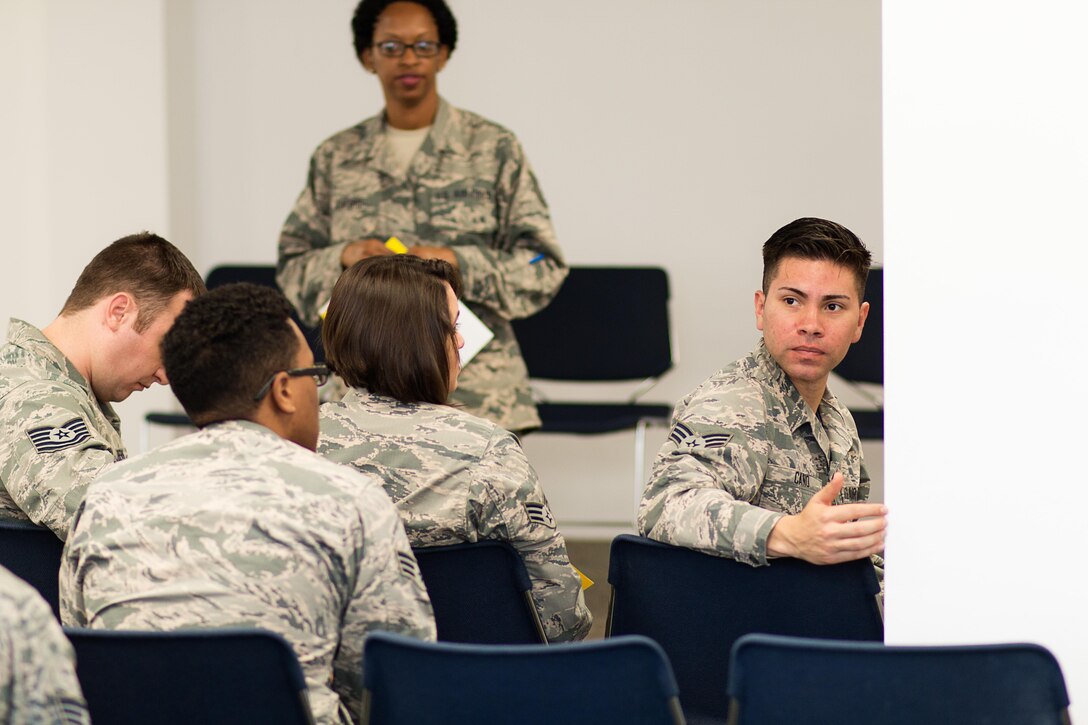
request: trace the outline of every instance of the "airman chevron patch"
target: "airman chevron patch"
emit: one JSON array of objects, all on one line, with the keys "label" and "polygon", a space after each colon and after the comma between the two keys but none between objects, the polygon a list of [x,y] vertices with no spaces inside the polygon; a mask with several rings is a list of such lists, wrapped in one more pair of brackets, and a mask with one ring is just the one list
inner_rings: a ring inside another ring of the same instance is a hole
[{"label": "airman chevron patch", "polygon": [[710,434],[702,437],[703,446],[707,448],[716,448],[725,446],[731,438],[733,434]]},{"label": "airman chevron patch", "polygon": [[398,551],[397,554],[401,571],[406,578],[413,579],[418,579],[420,575],[417,561],[412,554],[405,552]]},{"label": "airman chevron patch", "polygon": [[556,528],[556,520],[545,503],[525,502],[524,505],[529,519],[531,523],[545,526],[554,529]]},{"label": "airman chevron patch", "polygon": [[688,427],[681,423],[677,423],[669,434],[669,439],[673,441],[677,446],[682,445],[684,441],[694,438],[694,434]]},{"label": "airman chevron patch", "polygon": [[58,427],[45,426],[26,431],[37,452],[41,454],[61,451],[78,445],[91,438],[86,423],[82,418],[75,418]]}]

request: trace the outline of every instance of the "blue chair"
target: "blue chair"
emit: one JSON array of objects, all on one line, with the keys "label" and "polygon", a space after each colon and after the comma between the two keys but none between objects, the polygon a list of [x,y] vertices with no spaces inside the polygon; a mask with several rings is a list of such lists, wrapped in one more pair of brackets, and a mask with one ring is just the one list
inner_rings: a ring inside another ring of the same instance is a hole
[{"label": "blue chair", "polygon": [[24,522],[2,521],[0,525],[0,564],[35,588],[48,603],[59,620],[59,572],[64,542],[47,528]]},{"label": "blue chair", "polygon": [[365,640],[363,658],[363,725],[400,725],[406,723],[456,723],[485,722],[491,725],[553,725],[557,723],[591,723],[598,725],[682,725],[676,686],[669,665],[659,646],[642,637],[626,637],[613,640],[558,645],[550,647],[469,645],[425,642],[385,632],[373,632]]},{"label": "blue chair", "polygon": [[873,568],[868,559],[830,566],[816,566],[797,559],[777,559],[766,567],[753,567],[739,562],[630,535],[620,535],[611,544],[608,580],[612,587],[606,636],[641,634],[658,642],[667,654],[675,672],[686,717],[691,722],[724,722],[728,713],[727,691],[729,652],[740,636],[755,632],[834,639],[883,641],[883,623],[876,597],[880,588]]},{"label": "blue chair", "polygon": [[154,723],[158,725],[234,725],[238,723],[261,723],[265,725],[304,725],[313,722],[303,674],[292,648],[280,635],[257,629],[225,629],[161,631],[150,632],[93,630],[66,628],[65,632],[76,651],[77,673],[94,725],[131,725],[135,723]]},{"label": "blue chair", "polygon": [[640,402],[642,396],[673,366],[669,316],[669,285],[666,270],[654,267],[572,267],[561,289],[549,305],[531,317],[511,322],[531,379],[583,383],[639,381],[626,400],[602,401],[574,400],[543,400],[537,405],[542,424],[539,432],[586,435],[635,430],[634,493],[635,511],[644,485],[645,431],[651,422],[666,426],[673,407],[671,402]]},{"label": "blue chair", "polygon": [[547,642],[531,593],[531,583],[520,555],[507,542],[481,541],[482,542],[413,549],[433,606],[439,641],[481,644],[539,644]]},{"label": "blue chair", "polygon": [[728,691],[732,700],[729,722],[736,725],[795,725],[833,723],[840,725],[903,725],[921,723],[986,723],[992,725],[1068,725],[1069,699],[1061,670],[1053,655],[1043,647],[1029,644],[958,646],[887,646],[872,643],[828,641],[750,634],[740,639],[733,648]]}]

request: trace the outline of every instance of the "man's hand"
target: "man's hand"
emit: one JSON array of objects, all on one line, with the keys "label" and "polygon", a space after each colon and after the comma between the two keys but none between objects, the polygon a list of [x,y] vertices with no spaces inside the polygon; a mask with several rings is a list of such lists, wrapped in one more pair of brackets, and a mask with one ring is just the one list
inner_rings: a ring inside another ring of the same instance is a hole
[{"label": "man's hand", "polygon": [[375,238],[369,238],[349,243],[342,249],[340,261],[344,269],[367,257],[393,254],[393,251],[388,248],[382,240]]},{"label": "man's hand", "polygon": [[457,270],[459,267],[456,255],[451,248],[444,247],[421,245],[414,245],[408,249],[408,253],[425,259],[437,259],[448,262]]},{"label": "man's hand", "polygon": [[799,514],[781,518],[773,528],[767,542],[768,556],[799,558],[814,564],[832,564],[864,558],[884,550],[887,508],[880,504],[833,504],[843,486],[842,473],[836,473],[828,484],[815,494]]}]

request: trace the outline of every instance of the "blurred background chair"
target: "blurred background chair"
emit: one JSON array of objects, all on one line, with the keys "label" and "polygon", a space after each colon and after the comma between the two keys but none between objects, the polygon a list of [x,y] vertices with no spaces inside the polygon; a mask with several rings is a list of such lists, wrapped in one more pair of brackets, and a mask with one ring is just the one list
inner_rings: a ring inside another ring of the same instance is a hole
[{"label": "blurred background chair", "polygon": [[834,370],[834,374],[850,384],[858,394],[872,404],[873,408],[850,408],[857,427],[861,439],[883,440],[883,396],[873,394],[864,384],[873,384],[883,386],[884,378],[883,351],[884,340],[883,307],[883,269],[874,267],[870,271],[866,286],[865,299],[871,306],[861,339],[851,346],[845,358]]},{"label": "blurred background chair", "polygon": [[50,529],[25,522],[5,522],[0,522],[0,564],[35,588],[48,603],[59,620],[59,571],[64,543]]},{"label": "blurred background chair", "polygon": [[510,544],[497,541],[479,542],[413,549],[433,606],[439,641],[484,644],[547,644],[544,631],[531,595],[531,583],[521,557]]},{"label": "blurred background chair", "polygon": [[664,654],[656,644],[638,636],[549,647],[472,645],[424,642],[385,632],[373,632],[365,641],[363,659],[364,694],[362,720],[363,725],[399,725],[405,723],[457,723],[486,722],[492,725],[553,725],[557,723],[592,723],[596,725],[680,725],[684,722],[676,698],[676,685]]},{"label": "blurred background chair", "polygon": [[1068,725],[1069,700],[1062,672],[1054,656],[1041,646],[1026,644],[914,647],[855,642],[839,642],[750,634],[740,639],[733,648],[728,690],[732,702],[729,722],[738,725],[795,725],[833,723],[840,725],[903,725],[921,723],[986,723],[990,725]]},{"label": "blurred background chair", "polygon": [[[612,541],[608,579],[613,588],[606,636],[637,634],[646,636],[659,643],[669,657],[679,686],[681,703],[689,723],[724,722],[729,710],[725,686],[728,681],[729,652],[740,636],[755,632],[834,639],[883,641],[883,623],[876,597],[880,587],[869,559],[822,567],[792,558],[775,559],[768,567],[758,567],[630,535],[620,535]],[[833,698],[840,680],[829,678],[826,696]]]},{"label": "blurred background chair", "polygon": [[161,725],[235,725],[239,723],[260,723],[264,725],[302,725],[313,722],[302,671],[291,647],[281,635],[257,629],[222,629],[143,632],[94,630],[66,628],[65,632],[76,651],[77,673],[94,725],[132,725],[138,723]]},{"label": "blurred background chair", "polygon": [[[279,289],[275,278],[276,268],[272,265],[220,265],[210,271],[205,280],[206,287],[210,290],[226,284],[245,282]],[[150,448],[150,433],[152,425],[183,427],[191,426],[190,420],[184,412],[172,411],[152,411],[145,414],[140,433],[141,452]],[[311,327],[303,323],[297,313],[293,312],[292,317],[309,343],[314,355],[315,362],[322,362],[324,358],[320,327]]]},{"label": "blurred background chair", "polygon": [[668,424],[673,404],[662,402],[645,403],[640,400],[672,366],[672,346],[668,311],[669,287],[666,271],[655,267],[572,267],[558,294],[546,308],[531,317],[512,322],[531,379],[584,383],[641,381],[624,401],[552,401],[542,396],[538,403],[542,433],[597,434],[635,430],[634,477],[636,511],[644,483],[645,433],[648,423]]}]

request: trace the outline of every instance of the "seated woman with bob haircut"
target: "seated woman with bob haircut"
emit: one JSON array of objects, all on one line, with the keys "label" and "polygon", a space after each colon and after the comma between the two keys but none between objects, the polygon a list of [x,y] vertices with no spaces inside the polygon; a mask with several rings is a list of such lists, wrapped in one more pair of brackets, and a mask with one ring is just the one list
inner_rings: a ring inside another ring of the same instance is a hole
[{"label": "seated woman with bob haircut", "polygon": [[508,541],[522,556],[532,583],[532,594],[549,642],[584,639],[593,620],[584,602],[579,575],[570,564],[565,545],[534,471],[515,436],[495,424],[446,404],[449,394],[456,387],[462,339],[456,328],[460,279],[453,267],[444,261],[401,255],[366,258],[344,271],[334,288],[321,333],[329,368],[341,376],[350,389],[342,401],[321,406],[319,454],[380,478],[401,514],[409,540],[415,548],[491,539]]}]

